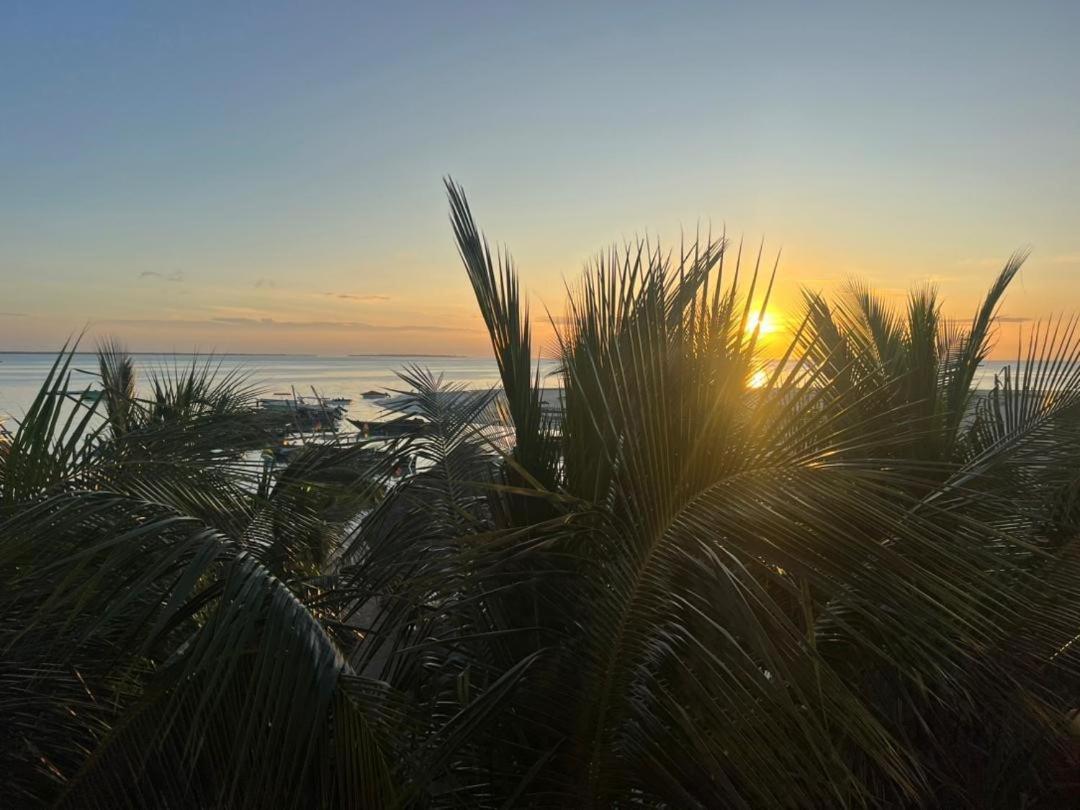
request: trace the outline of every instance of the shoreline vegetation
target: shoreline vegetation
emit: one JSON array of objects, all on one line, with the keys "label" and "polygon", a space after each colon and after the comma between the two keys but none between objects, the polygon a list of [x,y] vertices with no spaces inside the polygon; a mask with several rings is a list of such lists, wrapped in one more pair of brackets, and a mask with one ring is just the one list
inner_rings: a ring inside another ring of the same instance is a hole
[{"label": "shoreline vegetation", "polygon": [[507,252],[491,252],[460,187],[447,180],[451,227],[500,371],[497,391],[467,391],[411,362],[400,373],[406,419],[379,438],[327,436],[299,445],[283,465],[259,457],[281,430],[260,411],[251,378],[199,359],[136,376],[133,354],[110,342],[96,351],[99,397],[71,400],[74,346],[63,348],[24,417],[0,443],[0,769],[10,806],[94,808],[579,808],[1066,807],[1080,804],[1080,748],[1074,726],[1080,699],[1080,327],[1066,316],[1031,328],[1023,357],[985,392],[973,391],[977,371],[992,349],[998,308],[1026,256],[1009,258],[969,323],[945,318],[935,289],[921,286],[896,308],[858,282],[838,297],[805,293],[800,323],[778,359],[762,358],[761,331],[776,270],[717,239],[665,249],[639,241],[600,252],[568,292],[567,315],[554,328],[561,391],[559,419],[551,417],[517,271]]}]

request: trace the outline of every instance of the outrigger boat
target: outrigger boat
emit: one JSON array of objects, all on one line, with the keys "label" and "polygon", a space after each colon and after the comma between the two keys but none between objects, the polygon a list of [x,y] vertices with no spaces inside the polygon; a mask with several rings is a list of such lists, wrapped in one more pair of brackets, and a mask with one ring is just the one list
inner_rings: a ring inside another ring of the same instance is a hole
[{"label": "outrigger boat", "polygon": [[277,393],[273,398],[267,398],[256,400],[260,410],[272,414],[279,415],[288,421],[292,430],[301,432],[334,429],[345,413],[351,400],[344,398],[334,398],[318,396],[305,397],[294,394]]},{"label": "outrigger boat", "polygon": [[398,418],[393,420],[383,421],[367,421],[348,419],[362,437],[374,439],[391,439],[411,435],[418,435],[430,429],[430,422],[417,418]]},{"label": "outrigger boat", "polygon": [[259,407],[265,410],[288,412],[293,412],[306,415],[325,414],[340,418],[351,403],[351,399],[339,397],[301,396],[278,393],[272,398],[259,399],[257,403]]},{"label": "outrigger boat", "polygon": [[[502,413],[506,410],[506,398],[502,391],[461,389],[437,392],[434,398],[439,405],[445,407],[479,408],[480,412],[476,414],[475,421],[481,424],[500,424],[503,419]],[[384,399],[378,404],[384,411],[412,417],[422,417],[426,412],[414,393],[403,393]],[[562,392],[561,388],[545,388],[540,391],[540,407],[544,417],[555,423],[561,421],[563,409]]]}]

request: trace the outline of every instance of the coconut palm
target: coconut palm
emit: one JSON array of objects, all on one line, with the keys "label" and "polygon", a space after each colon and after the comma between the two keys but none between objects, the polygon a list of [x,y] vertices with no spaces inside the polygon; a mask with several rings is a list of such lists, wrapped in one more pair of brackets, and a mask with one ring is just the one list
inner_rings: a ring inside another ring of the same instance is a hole
[{"label": "coconut palm", "polygon": [[1044,716],[1058,720],[1076,698],[1068,657],[1075,632],[1075,615],[1056,606],[1073,600],[1068,588],[1060,592],[1060,577],[1071,577],[1073,548],[1080,524],[1074,507],[1078,480],[1073,472],[1080,457],[1080,355],[1075,320],[1058,319],[1030,330],[1026,348],[1013,367],[1006,367],[988,392],[973,392],[972,384],[990,350],[997,307],[1026,255],[1013,255],[968,325],[944,320],[936,290],[925,286],[911,294],[906,310],[898,312],[864,286],[852,285],[847,295],[831,305],[819,295],[807,294],[808,327],[801,343],[829,372],[829,394],[845,402],[853,418],[881,424],[878,452],[884,457],[918,462],[925,469],[915,486],[925,499],[958,499],[965,511],[1015,542],[999,546],[999,552],[1024,575],[1014,585],[1025,596],[995,645],[980,650],[980,660],[994,676],[993,689],[970,692],[979,702],[967,714],[956,711],[966,700],[944,711],[924,694],[890,681],[887,669],[873,675],[882,693],[875,698],[918,745],[924,757],[935,759],[937,797],[948,795],[950,805],[1015,805],[1022,790],[1034,791],[1045,764],[1031,754],[1049,744],[1039,725]]},{"label": "coconut palm", "polygon": [[[265,475],[246,461],[267,439],[242,380],[225,380],[206,362],[153,382],[140,401],[130,361],[113,347],[101,354],[102,405],[70,406],[68,354],[61,357],[0,463],[0,595],[4,727],[0,765],[20,802],[88,806],[651,807],[1006,806],[1067,801],[1068,722],[1077,704],[1077,545],[1080,527],[1078,338],[1072,321],[1036,329],[1026,356],[983,397],[972,387],[992,341],[996,309],[1022,258],[1011,260],[967,328],[943,318],[936,293],[920,289],[901,314],[861,287],[839,301],[808,293],[806,314],[778,361],[762,358],[758,330],[776,273],[710,235],[668,250],[646,240],[600,254],[571,289],[556,331],[557,381],[541,378],[529,315],[510,255],[488,248],[460,188],[448,182],[453,231],[501,373],[498,390],[476,395],[413,367],[402,374],[425,427],[375,456],[365,446],[312,448],[284,471]],[[543,387],[561,388],[561,414],[545,411]],[[390,486],[388,472],[418,458],[418,472]]]},{"label": "coconut palm", "polygon": [[[361,801],[379,804],[396,790],[384,731],[394,706],[382,699],[386,688],[358,676],[341,654],[356,632],[335,624],[315,604],[321,590],[310,569],[317,563],[321,575],[326,555],[310,551],[342,531],[344,519],[328,514],[325,491],[343,489],[353,500],[370,490],[370,462],[355,448],[314,450],[267,488],[244,456],[269,442],[244,380],[221,375],[209,361],[152,376],[148,399],[136,399],[131,359],[109,346],[99,355],[104,395],[97,401],[69,397],[73,353],[62,353],[0,459],[0,561],[3,662],[5,738],[0,758],[10,799],[19,806],[40,803],[112,807],[303,806]],[[348,487],[336,482],[345,468],[352,469]]]},{"label": "coconut palm", "polygon": [[[427,780],[444,804],[567,806],[792,806],[917,804],[941,795],[958,804],[1010,806],[1046,787],[1040,773],[1075,701],[1070,642],[1076,631],[1071,559],[1076,524],[1052,523],[1046,502],[1073,488],[1077,383],[1075,333],[1039,331],[1045,350],[986,399],[976,400],[971,385],[988,350],[996,306],[1022,259],[1011,260],[966,332],[943,319],[934,293],[916,292],[906,324],[861,293],[861,319],[837,319],[818,295],[783,359],[772,365],[760,361],[751,303],[772,281],[728,258],[724,241],[706,239],[670,254],[645,242],[600,255],[570,294],[565,322],[556,326],[564,415],[557,426],[544,419],[527,317],[510,257],[487,248],[460,189],[450,185],[451,212],[459,249],[492,339],[506,405],[508,446],[485,440],[499,461],[482,475],[437,462],[413,485],[394,491],[357,535],[350,585],[366,598],[373,643],[389,649],[382,675],[412,692],[433,716],[449,717],[474,694],[497,693],[500,707],[472,734],[472,751]],[[1034,482],[1020,498],[1003,471]],[[764,390],[747,385],[764,369],[769,375]]]}]

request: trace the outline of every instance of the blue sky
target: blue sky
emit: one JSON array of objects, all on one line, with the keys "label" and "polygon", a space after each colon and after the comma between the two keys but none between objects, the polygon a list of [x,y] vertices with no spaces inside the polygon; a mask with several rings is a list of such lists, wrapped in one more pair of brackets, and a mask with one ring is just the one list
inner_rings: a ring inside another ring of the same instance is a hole
[{"label": "blue sky", "polygon": [[427,350],[484,351],[479,325],[449,234],[440,177],[450,172],[465,185],[485,231],[512,248],[536,302],[559,307],[564,283],[598,247],[645,232],[672,240],[701,221],[783,250],[778,308],[794,312],[799,284],[827,289],[855,274],[890,292],[932,278],[964,315],[1012,249],[1029,244],[1035,252],[1006,309],[1015,317],[1042,317],[1080,301],[1080,3],[956,4],[462,3],[7,4],[0,28],[0,349],[49,349],[89,321],[92,334],[116,333],[134,348],[347,352]]}]

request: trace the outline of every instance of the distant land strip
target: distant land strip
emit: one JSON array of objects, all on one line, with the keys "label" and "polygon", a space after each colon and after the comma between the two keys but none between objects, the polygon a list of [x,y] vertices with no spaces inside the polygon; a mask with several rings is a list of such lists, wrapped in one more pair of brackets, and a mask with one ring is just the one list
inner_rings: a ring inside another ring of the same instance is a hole
[{"label": "distant land strip", "polygon": [[[356,358],[431,358],[466,359],[471,355],[457,354],[423,353],[370,353],[341,355],[310,353],[280,353],[193,351],[182,352],[172,351],[131,351],[126,353],[132,356],[174,356],[183,357],[192,356],[237,357],[276,357],[321,358],[347,357]],[[0,356],[11,355],[23,355],[54,356],[60,353],[59,350],[0,350]],[[73,352],[77,355],[97,355],[96,351],[80,351]]]},{"label": "distant land strip", "polygon": [[[129,351],[125,354],[133,356],[206,356],[223,357],[227,356],[242,357],[319,357],[320,355],[313,353],[306,354],[290,353],[221,352],[209,351],[205,352],[193,351],[184,352],[168,351]],[[0,355],[39,355],[56,356],[62,352],[59,350],[29,350],[25,351],[17,350],[0,350]],[[73,355],[97,355],[98,351],[75,351]]]}]

